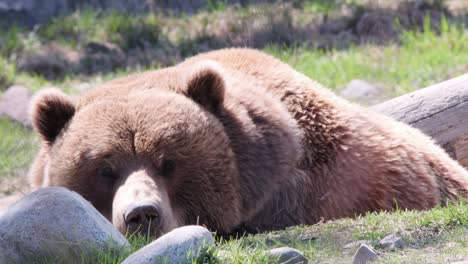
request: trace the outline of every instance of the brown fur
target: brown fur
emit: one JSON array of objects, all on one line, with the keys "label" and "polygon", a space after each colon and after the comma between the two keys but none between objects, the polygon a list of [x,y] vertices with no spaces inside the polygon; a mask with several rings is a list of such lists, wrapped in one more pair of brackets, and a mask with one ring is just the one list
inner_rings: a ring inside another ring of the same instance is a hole
[{"label": "brown fur", "polygon": [[[43,136],[45,143],[31,171],[33,187],[53,185],[65,186],[82,194],[119,227],[123,224],[115,216],[128,201],[138,199],[143,189],[150,194],[145,197],[162,204],[166,224],[160,231],[165,232],[177,226],[198,222],[227,235],[239,226],[260,231],[278,229],[297,224],[313,224],[319,221],[362,214],[368,211],[391,210],[395,208],[424,209],[456,199],[457,195],[468,196],[468,173],[425,135],[406,125],[343,100],[285,64],[261,52],[245,49],[227,49],[198,55],[176,66],[117,79],[81,95],[76,102],[54,92],[39,96],[32,113],[35,127]],[[118,171],[118,178],[111,185],[95,173],[103,164],[109,164]],[[162,177],[160,171],[161,163],[167,156],[178,164],[172,177]],[[75,115],[67,122],[56,118],[54,107]],[[47,123],[53,116],[58,122]],[[64,123],[63,127],[56,127],[58,123]]]}]

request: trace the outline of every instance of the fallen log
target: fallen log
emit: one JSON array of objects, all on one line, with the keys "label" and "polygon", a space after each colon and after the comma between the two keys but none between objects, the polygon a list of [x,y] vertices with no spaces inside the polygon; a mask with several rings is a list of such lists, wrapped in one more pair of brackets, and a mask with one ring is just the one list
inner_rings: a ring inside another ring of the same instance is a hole
[{"label": "fallen log", "polygon": [[420,130],[430,136],[454,158],[458,160],[463,166],[468,167],[468,74],[463,75],[428,87],[390,100],[371,107],[374,110],[392,117],[398,120],[406,123]]}]

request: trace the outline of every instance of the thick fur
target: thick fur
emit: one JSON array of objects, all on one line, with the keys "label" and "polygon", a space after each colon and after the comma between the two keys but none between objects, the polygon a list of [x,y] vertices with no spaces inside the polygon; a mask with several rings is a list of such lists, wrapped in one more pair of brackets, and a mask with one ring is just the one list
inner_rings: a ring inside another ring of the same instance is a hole
[{"label": "thick fur", "polygon": [[[33,187],[56,185],[65,186],[80,193],[111,219],[118,205],[112,205],[119,188],[132,173],[143,169],[154,188],[148,191],[166,193],[169,199],[165,203],[172,211],[170,228],[198,222],[223,234],[229,234],[239,226],[256,231],[279,229],[298,224],[313,224],[319,221],[362,214],[369,211],[390,210],[395,208],[426,209],[461,196],[468,197],[468,173],[425,135],[413,128],[342,99],[275,58],[257,51],[246,49],[225,49],[195,56],[176,66],[117,79],[81,95],[76,102],[63,98],[65,102],[57,103],[58,95],[46,93],[38,98],[32,113],[36,129],[43,135],[44,145],[31,169]],[[102,163],[108,163],[119,170],[119,175],[115,182],[109,183],[97,176],[97,170]],[[161,177],[158,168],[162,157],[169,155],[176,163],[175,174],[168,178]],[[50,109],[51,104],[67,110],[64,119],[74,113],[67,123],[63,121],[47,123],[47,112],[56,119],[57,112]],[[148,188],[137,184],[131,188]],[[61,127],[55,127],[60,123],[66,123]]]}]

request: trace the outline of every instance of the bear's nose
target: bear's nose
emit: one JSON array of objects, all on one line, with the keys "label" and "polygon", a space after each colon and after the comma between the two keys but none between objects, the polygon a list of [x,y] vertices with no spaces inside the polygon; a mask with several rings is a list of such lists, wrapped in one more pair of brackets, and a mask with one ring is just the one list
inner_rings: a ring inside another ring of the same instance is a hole
[{"label": "bear's nose", "polygon": [[160,214],[158,208],[154,205],[150,203],[134,203],[129,205],[124,216],[124,221],[127,226],[127,231],[131,234],[137,232],[146,235],[156,232],[158,227],[160,223]]}]

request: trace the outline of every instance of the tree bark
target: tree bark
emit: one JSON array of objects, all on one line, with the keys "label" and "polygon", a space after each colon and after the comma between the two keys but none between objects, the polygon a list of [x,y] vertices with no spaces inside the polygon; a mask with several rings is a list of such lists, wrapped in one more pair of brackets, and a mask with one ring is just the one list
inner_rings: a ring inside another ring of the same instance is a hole
[{"label": "tree bark", "polygon": [[460,162],[463,166],[468,167],[468,73],[456,78],[445,81],[414,92],[392,99],[371,107],[375,111],[385,114],[419,129],[426,134],[430,136],[440,145],[446,149],[449,154]]}]

